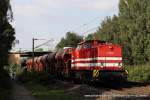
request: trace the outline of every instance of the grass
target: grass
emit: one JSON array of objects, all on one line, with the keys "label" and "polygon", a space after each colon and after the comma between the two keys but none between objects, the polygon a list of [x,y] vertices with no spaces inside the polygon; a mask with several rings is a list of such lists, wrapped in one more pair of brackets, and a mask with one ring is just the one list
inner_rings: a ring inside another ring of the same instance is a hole
[{"label": "grass", "polygon": [[140,65],[128,66],[124,67],[128,70],[129,73],[128,75],[128,79],[129,81],[142,82],[150,82],[150,64],[146,64],[144,65]]},{"label": "grass", "polygon": [[21,74],[17,76],[18,81],[20,82],[31,91],[32,95],[38,100],[79,100],[79,95],[75,93],[70,92],[70,93],[64,91],[66,90],[65,85],[60,83],[57,81],[56,81],[55,77],[49,74],[50,73],[40,72],[33,72],[35,73],[29,72],[25,72],[21,73]]},{"label": "grass", "polygon": [[25,87],[26,87],[31,91],[33,96],[36,97],[37,100],[76,100],[74,95],[72,95],[72,96],[66,93],[65,94],[64,87],[55,83],[58,83],[56,82],[55,82],[55,78],[49,74],[44,72],[33,73],[31,72],[25,72],[21,74],[18,77],[18,81],[19,81],[25,85]]},{"label": "grass", "polygon": [[[67,93],[63,90],[65,90],[63,86],[56,84],[53,81],[54,78],[44,73],[37,74],[33,73],[25,73],[27,74],[23,74],[20,78],[22,80],[24,80],[24,81],[23,82],[26,87],[31,91],[33,96],[36,97],[37,100],[78,100],[79,98],[79,94],[74,94],[76,93],[72,94]],[[129,81],[140,82],[150,82],[150,65],[148,64],[146,64],[144,65],[129,66],[125,66],[125,69],[127,69],[129,73],[128,75],[128,79]],[[25,78],[27,80],[25,81]]]},{"label": "grass", "polygon": [[55,84],[47,86],[44,86],[40,84],[29,82],[24,85],[31,91],[33,96],[36,97],[37,100],[76,100],[75,97],[75,95],[70,95],[66,93],[65,92],[63,89],[63,87],[55,85]]}]

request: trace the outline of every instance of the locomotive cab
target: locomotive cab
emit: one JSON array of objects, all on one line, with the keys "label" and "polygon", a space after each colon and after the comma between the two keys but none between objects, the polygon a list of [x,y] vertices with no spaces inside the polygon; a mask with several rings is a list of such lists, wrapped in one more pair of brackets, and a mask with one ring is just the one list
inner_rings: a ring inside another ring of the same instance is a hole
[{"label": "locomotive cab", "polygon": [[[78,44],[77,48],[72,52],[72,68],[78,70],[90,70],[94,68],[95,65],[96,67],[96,63],[98,55],[98,48],[99,44],[103,44],[105,43],[104,41],[92,40],[87,40],[89,41],[84,41]],[[93,61],[95,62],[92,62]]]}]

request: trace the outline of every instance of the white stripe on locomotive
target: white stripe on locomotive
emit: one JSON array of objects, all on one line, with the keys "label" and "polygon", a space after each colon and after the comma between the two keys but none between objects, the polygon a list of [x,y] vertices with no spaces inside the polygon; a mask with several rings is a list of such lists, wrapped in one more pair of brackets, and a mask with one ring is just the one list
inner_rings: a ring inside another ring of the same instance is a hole
[{"label": "white stripe on locomotive", "polygon": [[86,61],[99,60],[122,60],[122,57],[97,57],[93,58],[80,58],[73,60],[72,61],[72,62],[81,61]]},{"label": "white stripe on locomotive", "polygon": [[122,65],[122,63],[74,63],[76,64],[71,64],[72,66],[70,67],[76,67],[74,66],[81,67],[88,67],[88,66],[92,67],[96,66],[99,67],[97,66],[102,67],[108,67],[106,66],[113,67],[121,67]]}]

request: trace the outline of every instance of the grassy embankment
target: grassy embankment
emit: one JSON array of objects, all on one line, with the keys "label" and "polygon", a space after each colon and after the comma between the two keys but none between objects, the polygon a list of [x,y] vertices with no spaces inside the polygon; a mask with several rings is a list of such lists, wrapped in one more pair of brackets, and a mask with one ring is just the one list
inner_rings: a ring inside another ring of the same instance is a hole
[{"label": "grassy embankment", "polygon": [[[23,74],[21,75],[19,80],[23,82],[22,83],[33,93],[31,94],[37,98],[37,100],[69,100],[67,99],[71,100],[75,100],[79,97],[78,96],[74,94],[70,95],[64,91],[66,89],[63,86],[63,85],[58,84],[53,80],[54,78],[44,73],[37,74],[29,73],[27,74]],[[130,66],[125,66],[125,67],[128,71],[129,72],[128,76],[128,80],[130,81],[139,82],[150,82],[150,65],[148,64],[146,65]]]},{"label": "grassy embankment", "polygon": [[129,73],[128,75],[128,79],[129,81],[142,82],[150,82],[150,64],[146,64],[144,65],[140,65],[128,66],[124,67],[128,70]]},{"label": "grassy embankment", "polygon": [[32,93],[33,96],[37,98],[37,100],[77,100],[74,98],[77,98],[73,95],[70,95],[66,93],[65,92],[63,88],[64,87],[58,86],[56,84],[44,86],[40,84],[34,83],[27,83],[25,84],[24,84]]},{"label": "grassy embankment", "polygon": [[65,90],[63,86],[64,85],[57,84],[57,80],[56,82],[55,79],[47,74],[45,73],[28,73],[26,74],[21,74],[23,75],[19,76],[19,80],[21,81],[23,85],[29,89],[34,97],[38,100],[76,100],[76,95],[72,94],[72,95],[69,94],[64,91]]}]

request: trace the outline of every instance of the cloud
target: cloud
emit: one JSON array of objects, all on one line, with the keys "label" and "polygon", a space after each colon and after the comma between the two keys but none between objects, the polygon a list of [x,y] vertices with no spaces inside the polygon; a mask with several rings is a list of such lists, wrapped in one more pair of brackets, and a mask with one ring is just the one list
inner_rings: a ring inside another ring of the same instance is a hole
[{"label": "cloud", "polygon": [[26,10],[24,9],[28,10],[29,14],[31,12],[39,12],[54,11],[70,9],[74,8],[86,11],[87,10],[94,10],[92,11],[97,10],[106,12],[104,11],[110,11],[114,8],[117,8],[118,6],[118,4],[119,0],[30,0],[30,2],[28,3],[24,3],[23,5],[23,3],[19,5],[17,5],[17,8],[21,10]]},{"label": "cloud", "polygon": [[[16,30],[16,35],[17,37],[20,41],[20,47],[26,48],[30,48],[29,43],[30,45],[33,36],[32,33],[39,33],[35,36],[38,37],[44,37],[48,38],[51,37],[47,34],[51,33],[51,36],[58,40],[68,31],[77,27],[97,17],[105,18],[103,17],[106,16],[110,16],[114,14],[117,14],[118,10],[118,4],[119,0],[12,0],[12,6],[14,14],[14,26]],[[88,27],[88,28],[92,28],[96,26],[101,22],[97,21],[97,23],[95,23]],[[85,26],[82,31],[86,31],[89,30]],[[78,32],[81,30],[77,31]]]},{"label": "cloud", "polygon": [[88,10],[92,9],[93,10],[97,10],[98,12],[98,10],[103,12],[112,11],[113,9],[119,7],[117,6],[118,4],[118,0],[91,0],[95,2],[89,2],[86,4],[85,5],[81,5],[81,9],[83,7],[86,11],[88,8]]}]

